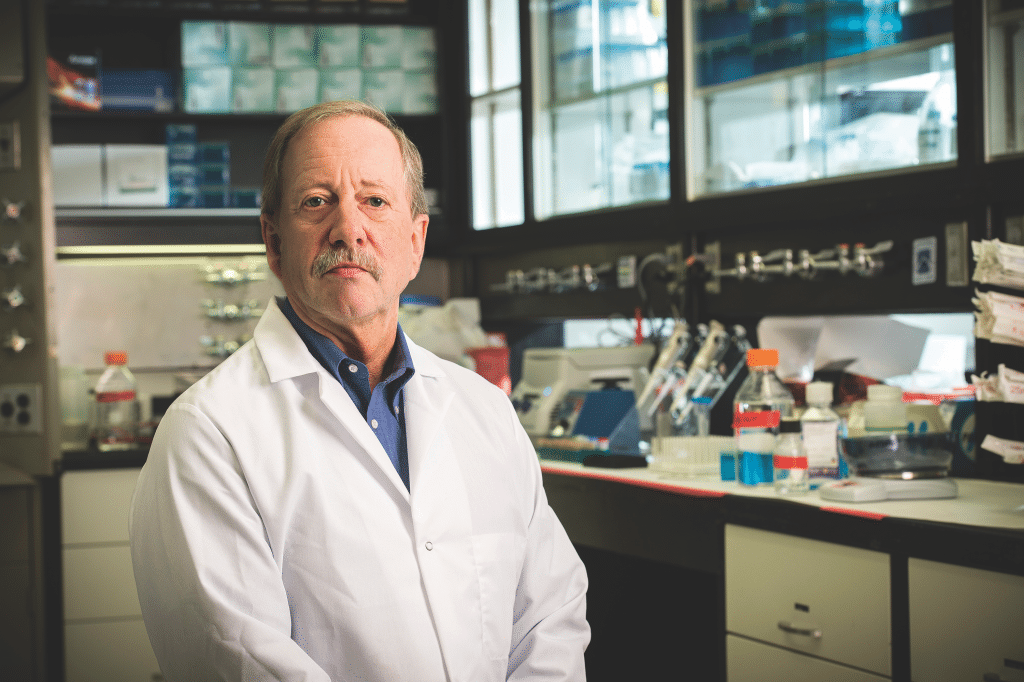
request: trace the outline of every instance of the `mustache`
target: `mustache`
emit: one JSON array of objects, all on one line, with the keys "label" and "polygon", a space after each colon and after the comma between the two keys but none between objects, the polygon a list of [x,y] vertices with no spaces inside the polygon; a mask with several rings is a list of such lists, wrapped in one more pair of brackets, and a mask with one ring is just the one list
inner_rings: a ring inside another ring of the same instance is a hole
[{"label": "mustache", "polygon": [[382,275],[381,265],[373,255],[365,251],[358,251],[344,246],[329,246],[315,256],[311,269],[313,277],[320,278],[336,267],[345,263],[354,264],[368,272],[375,280],[379,281]]}]

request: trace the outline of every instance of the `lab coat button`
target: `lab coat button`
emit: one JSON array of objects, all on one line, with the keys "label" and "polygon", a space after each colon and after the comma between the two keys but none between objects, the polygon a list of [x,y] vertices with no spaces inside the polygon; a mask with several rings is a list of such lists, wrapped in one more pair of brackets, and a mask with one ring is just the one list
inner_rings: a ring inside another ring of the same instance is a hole
[{"label": "lab coat button", "polygon": [[426,550],[431,551],[433,547],[432,542],[428,541],[424,545]]},{"label": "lab coat button", "polygon": [[371,424],[372,428],[376,429],[378,426],[378,422],[376,419],[372,419],[371,422]]},{"label": "lab coat button", "polygon": [[348,366],[348,370],[352,373],[354,373],[358,372],[358,367],[354,364],[349,364]]}]

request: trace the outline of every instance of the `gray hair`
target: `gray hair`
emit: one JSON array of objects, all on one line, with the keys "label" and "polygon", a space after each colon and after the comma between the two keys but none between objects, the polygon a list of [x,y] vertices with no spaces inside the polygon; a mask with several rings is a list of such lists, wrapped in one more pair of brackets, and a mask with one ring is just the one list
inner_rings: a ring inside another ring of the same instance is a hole
[{"label": "gray hair", "polygon": [[417,148],[398,125],[385,112],[370,104],[359,101],[348,100],[322,103],[296,112],[289,116],[277,131],[268,148],[264,164],[261,203],[261,212],[271,217],[279,209],[281,200],[281,166],[288,144],[295,135],[313,125],[331,118],[351,116],[362,116],[382,124],[393,134],[399,146],[404,167],[405,182],[410,199],[412,216],[429,213],[424,188],[424,176],[422,160]]}]

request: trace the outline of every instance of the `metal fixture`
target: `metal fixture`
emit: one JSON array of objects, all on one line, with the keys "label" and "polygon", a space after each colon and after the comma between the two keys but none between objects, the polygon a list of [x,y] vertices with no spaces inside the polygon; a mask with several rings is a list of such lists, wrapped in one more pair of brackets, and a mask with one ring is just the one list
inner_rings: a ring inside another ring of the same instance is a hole
[{"label": "metal fixture", "polygon": [[588,264],[568,266],[559,270],[541,267],[528,270],[511,269],[506,272],[505,282],[491,286],[492,291],[506,293],[563,293],[576,290],[596,291],[607,287],[609,282],[616,274],[616,266],[610,262],[594,266]]},{"label": "metal fixture", "polygon": [[893,249],[893,240],[885,240],[869,248],[863,243],[854,243],[852,251],[848,243],[837,244],[835,248],[823,250],[813,254],[807,249],[798,250],[794,256],[794,249],[780,248],[763,255],[758,251],[741,252],[734,255],[734,267],[725,270],[720,267],[720,242],[710,243],[703,254],[692,256],[688,262],[702,262],[707,270],[710,277],[705,289],[710,293],[720,293],[720,279],[724,277],[764,282],[778,276],[791,277],[795,275],[808,280],[816,279],[824,272],[836,272],[842,275],[853,273],[863,277],[874,277],[884,269],[884,261],[879,255]]}]

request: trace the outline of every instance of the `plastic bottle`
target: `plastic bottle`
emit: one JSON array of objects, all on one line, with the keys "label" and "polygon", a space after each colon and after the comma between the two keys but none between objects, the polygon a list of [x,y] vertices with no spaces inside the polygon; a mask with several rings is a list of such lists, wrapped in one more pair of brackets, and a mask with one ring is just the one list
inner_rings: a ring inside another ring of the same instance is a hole
[{"label": "plastic bottle", "polygon": [[842,466],[838,450],[838,440],[840,421],[839,415],[831,408],[833,391],[831,382],[810,382],[806,388],[806,401],[808,406],[800,418],[800,423],[804,448],[806,452],[808,463],[808,473],[810,477],[840,478]]},{"label": "plastic bottle", "polygon": [[864,404],[864,428],[867,433],[882,433],[907,432],[907,420],[906,407],[902,400],[902,391],[899,387],[882,384],[872,384],[867,387],[867,400]]},{"label": "plastic bottle", "polygon": [[127,367],[127,353],[123,351],[112,351],[105,354],[105,362],[107,367],[97,382],[96,391],[96,412],[92,438],[99,450],[104,451],[132,449],[135,445],[139,414],[139,403],[137,397],[137,384],[133,375]]},{"label": "plastic bottle", "polygon": [[777,376],[778,354],[777,349],[750,349],[747,353],[748,376],[735,395],[733,424],[737,445],[737,479],[741,484],[756,485],[772,483],[774,475],[772,460],[781,418],[792,416],[793,396]]},{"label": "plastic bottle", "polygon": [[773,455],[774,477],[774,485],[776,493],[782,495],[800,494],[809,492],[808,458],[801,435],[801,421],[795,418],[782,418],[780,425],[780,432]]}]

